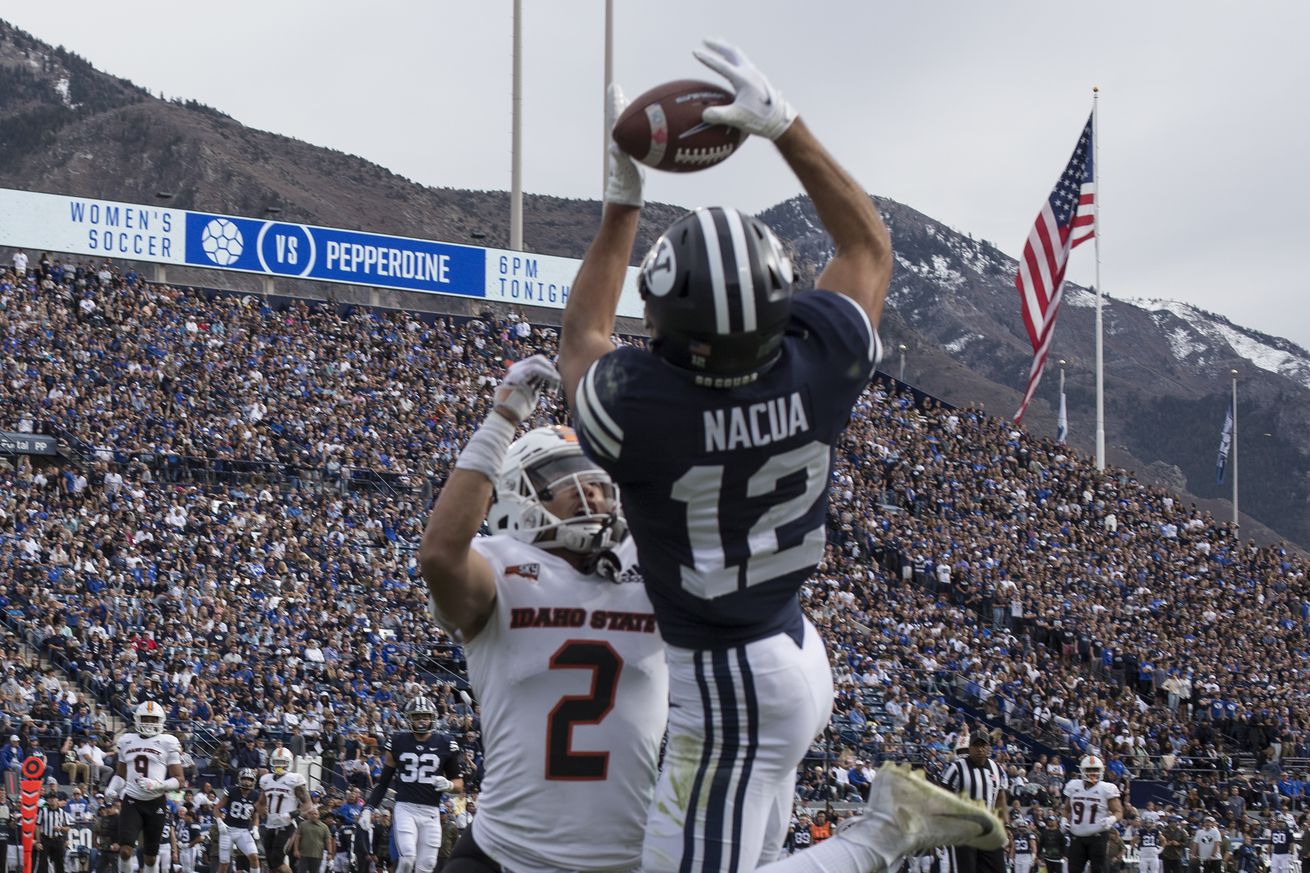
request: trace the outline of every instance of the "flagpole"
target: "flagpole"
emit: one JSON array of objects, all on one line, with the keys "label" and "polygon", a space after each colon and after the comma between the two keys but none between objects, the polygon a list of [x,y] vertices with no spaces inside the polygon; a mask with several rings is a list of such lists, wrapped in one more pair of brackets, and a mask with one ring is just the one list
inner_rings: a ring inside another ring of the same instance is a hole
[{"label": "flagpole", "polygon": [[1102,233],[1099,212],[1102,194],[1100,187],[1100,167],[1099,148],[1100,144],[1098,111],[1099,103],[1099,86],[1093,86],[1093,116],[1094,178],[1096,189],[1093,203],[1095,235],[1093,239],[1095,254],[1096,328],[1095,347],[1096,369],[1096,465],[1098,470],[1105,470],[1104,389],[1103,356],[1103,298],[1100,274],[1101,259],[1100,254],[1100,241]]},{"label": "flagpole", "polygon": [[1238,499],[1239,495],[1238,484],[1238,441],[1237,400],[1237,379],[1238,371],[1234,368],[1231,372],[1232,380],[1232,438],[1231,447],[1232,469],[1232,489],[1233,521],[1234,527],[1240,527]]}]

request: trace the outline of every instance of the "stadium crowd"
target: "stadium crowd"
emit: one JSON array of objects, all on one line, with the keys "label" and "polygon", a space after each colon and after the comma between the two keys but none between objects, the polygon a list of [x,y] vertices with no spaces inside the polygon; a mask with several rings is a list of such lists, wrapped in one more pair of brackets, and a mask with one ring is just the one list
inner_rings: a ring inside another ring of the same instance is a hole
[{"label": "stadium crowd", "polygon": [[[54,432],[82,454],[83,464],[0,456],[0,602],[8,626],[63,670],[42,672],[6,655],[0,717],[25,749],[38,742],[61,764],[51,771],[91,792],[103,778],[109,712],[155,698],[190,742],[195,785],[224,786],[276,741],[323,759],[326,793],[368,787],[381,767],[377,744],[419,686],[435,696],[448,726],[464,744],[471,775],[480,764],[476,707],[460,689],[458,646],[429,623],[412,550],[430,503],[508,361],[554,349],[554,331],[514,318],[453,319],[202,292],[147,283],[136,273],[40,256],[20,275],[0,267],[0,430]],[[1310,750],[1310,597],[1303,560],[1290,550],[1240,543],[1233,529],[1121,470],[1098,473],[1089,460],[976,411],[951,408],[885,380],[865,392],[835,467],[828,556],[802,596],[829,644],[839,691],[838,713],[798,781],[798,798],[808,806],[858,799],[872,767],[885,758],[913,758],[940,768],[968,730],[991,730],[1015,795],[1043,819],[1065,775],[1053,752],[1100,754],[1113,780],[1165,779],[1180,810],[1215,813],[1238,826],[1248,812],[1305,807]],[[539,419],[560,419],[565,410],[548,400]]]}]

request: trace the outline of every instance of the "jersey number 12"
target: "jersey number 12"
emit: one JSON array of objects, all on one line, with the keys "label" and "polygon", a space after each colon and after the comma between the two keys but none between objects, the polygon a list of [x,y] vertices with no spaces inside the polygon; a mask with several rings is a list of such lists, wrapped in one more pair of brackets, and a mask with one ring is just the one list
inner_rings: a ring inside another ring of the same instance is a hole
[{"label": "jersey number 12", "polygon": [[[754,586],[815,565],[823,558],[825,536],[823,521],[784,547],[778,533],[780,528],[802,519],[822,495],[828,479],[831,450],[824,442],[815,441],[769,458],[747,481],[745,497],[753,504],[763,502],[766,508],[746,536],[745,585]],[[686,504],[687,531],[694,566],[681,566],[682,589],[702,599],[712,599],[739,591],[739,564],[728,564],[726,550],[734,545],[739,553],[742,543],[730,544],[724,542],[720,520],[725,465],[701,465],[692,467],[672,485],[671,499]],[[797,474],[804,474],[804,490],[788,500],[778,500],[781,484]]]}]

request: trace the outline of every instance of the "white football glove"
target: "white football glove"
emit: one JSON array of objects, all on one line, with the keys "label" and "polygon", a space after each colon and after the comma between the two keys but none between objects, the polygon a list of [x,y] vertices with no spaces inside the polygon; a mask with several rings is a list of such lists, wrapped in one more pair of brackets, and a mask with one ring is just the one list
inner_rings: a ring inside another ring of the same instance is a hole
[{"label": "white football glove", "polygon": [[148,777],[142,777],[136,781],[137,787],[144,791],[152,793],[157,792],[160,786],[159,781]]},{"label": "white football glove", "polygon": [[372,827],[372,821],[373,811],[371,807],[365,807],[360,813],[357,820],[358,827],[366,831],[371,831]]},{"label": "white football glove", "polygon": [[1104,828],[1108,828],[1114,825],[1118,820],[1117,816],[1112,814],[1108,814],[1102,818],[1099,823]]},{"label": "white football glove", "polygon": [[452,790],[454,786],[453,782],[441,775],[437,775],[434,779],[432,783],[437,792],[447,792]]},{"label": "white football glove", "polygon": [[495,409],[507,411],[517,424],[531,415],[543,393],[554,391],[560,384],[560,376],[554,365],[543,355],[537,354],[515,363],[510,367],[504,379],[495,391]]},{"label": "white football glove", "polygon": [[722,124],[773,140],[782,135],[798,115],[794,109],[740,50],[726,41],[706,39],[704,43],[705,48],[693,50],[694,56],[704,64],[727,79],[736,93],[732,104],[705,108],[702,120],[711,124]]},{"label": "white football glove", "polygon": [[[639,207],[643,206],[643,173],[634,160],[615,143],[611,137],[608,148],[608,174],[603,199],[605,203]],[[607,128],[612,131],[617,120],[627,106],[627,101],[620,86],[612,82],[608,89],[608,103],[606,115]]]}]

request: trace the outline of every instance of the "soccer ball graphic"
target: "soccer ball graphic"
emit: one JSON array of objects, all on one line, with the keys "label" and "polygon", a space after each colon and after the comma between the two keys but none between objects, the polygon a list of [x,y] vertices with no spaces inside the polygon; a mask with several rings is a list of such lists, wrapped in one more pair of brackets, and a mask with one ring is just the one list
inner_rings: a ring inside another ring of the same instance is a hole
[{"label": "soccer ball graphic", "polygon": [[243,237],[238,227],[232,222],[226,219],[218,218],[208,222],[203,231],[201,240],[202,248],[211,261],[220,266],[228,266],[238,260],[243,251]]}]

